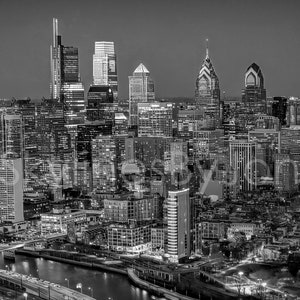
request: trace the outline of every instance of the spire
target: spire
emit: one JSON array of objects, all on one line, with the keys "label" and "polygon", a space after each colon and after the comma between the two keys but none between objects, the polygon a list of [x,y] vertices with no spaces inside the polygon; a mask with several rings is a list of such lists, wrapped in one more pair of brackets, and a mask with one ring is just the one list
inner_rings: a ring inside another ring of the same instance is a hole
[{"label": "spire", "polygon": [[210,57],[209,56],[209,50],[208,43],[208,39],[206,39],[206,58]]},{"label": "spire", "polygon": [[58,46],[57,44],[58,28],[58,22],[57,18],[53,18],[53,47],[57,47]]}]

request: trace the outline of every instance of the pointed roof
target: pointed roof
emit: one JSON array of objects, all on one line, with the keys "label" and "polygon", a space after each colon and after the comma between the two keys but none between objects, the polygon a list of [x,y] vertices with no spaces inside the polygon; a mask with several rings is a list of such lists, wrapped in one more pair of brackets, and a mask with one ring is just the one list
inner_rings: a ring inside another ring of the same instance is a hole
[{"label": "pointed roof", "polygon": [[141,63],[140,63],[138,67],[137,67],[133,73],[150,73],[146,67]]}]

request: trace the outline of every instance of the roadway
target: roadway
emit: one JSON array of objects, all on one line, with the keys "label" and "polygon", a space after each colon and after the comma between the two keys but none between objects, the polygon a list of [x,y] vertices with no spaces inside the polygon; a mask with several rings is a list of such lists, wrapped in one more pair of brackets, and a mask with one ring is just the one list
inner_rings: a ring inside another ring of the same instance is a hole
[{"label": "roadway", "polygon": [[39,279],[29,276],[24,275],[17,273],[5,270],[0,270],[0,279],[5,280],[23,288],[25,288],[27,293],[38,296],[41,298],[51,300],[94,300],[96,299],[89,296],[63,286]]}]

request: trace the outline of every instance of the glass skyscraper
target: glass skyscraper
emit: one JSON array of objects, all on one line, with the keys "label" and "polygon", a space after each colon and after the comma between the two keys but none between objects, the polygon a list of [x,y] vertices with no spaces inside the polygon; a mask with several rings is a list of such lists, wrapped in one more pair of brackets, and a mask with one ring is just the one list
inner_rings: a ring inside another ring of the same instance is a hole
[{"label": "glass skyscraper", "polygon": [[93,85],[109,86],[111,87],[114,95],[114,99],[117,99],[118,95],[118,85],[117,68],[117,64],[115,51],[114,46],[114,42],[101,41],[99,42],[95,42],[95,51],[93,57]]},{"label": "glass skyscraper", "polygon": [[55,17],[53,20],[53,38],[52,45],[50,49],[51,55],[51,72],[50,93],[52,99],[58,99],[63,102],[66,106],[66,110],[79,111],[84,109],[84,88],[82,82],[80,81],[79,68],[79,63],[78,48],[74,47],[67,46],[63,46],[61,42],[61,37],[58,33],[58,21]]},{"label": "glass skyscraper", "polygon": [[129,76],[129,125],[131,126],[138,125],[138,103],[151,102],[155,101],[154,83],[150,76],[150,73],[145,66],[141,63],[135,70],[132,76]]}]

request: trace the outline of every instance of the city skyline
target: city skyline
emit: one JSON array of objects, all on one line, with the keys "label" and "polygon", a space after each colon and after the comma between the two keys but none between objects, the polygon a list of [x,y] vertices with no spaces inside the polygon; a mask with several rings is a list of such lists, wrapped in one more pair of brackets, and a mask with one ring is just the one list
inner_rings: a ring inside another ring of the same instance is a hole
[{"label": "city skyline", "polygon": [[[300,66],[299,42],[297,35],[300,26],[297,21],[296,14],[299,4],[295,1],[265,1],[258,6],[258,1],[240,3],[234,0],[228,1],[190,1],[189,6],[175,1],[154,2],[142,5],[135,1],[125,4],[117,1],[112,5],[106,1],[100,4],[92,0],[85,2],[73,1],[71,6],[66,2],[55,6],[55,1],[43,5],[33,0],[20,4],[15,1],[1,2],[1,28],[5,28],[9,23],[9,30],[3,30],[2,37],[3,43],[1,47],[2,67],[0,74],[2,85],[0,98],[40,98],[49,96],[49,48],[51,44],[52,18],[59,18],[59,32],[63,37],[64,44],[79,47],[80,73],[86,89],[92,82],[92,60],[95,41],[113,41],[118,59],[119,94],[121,99],[128,99],[128,77],[139,63],[144,63],[151,71],[158,97],[193,97],[196,77],[205,56],[205,39],[209,39],[210,55],[219,78],[221,92],[225,91],[228,96],[240,96],[243,88],[244,74],[248,66],[254,62],[260,66],[265,78],[265,86],[268,96],[298,96],[297,70]],[[106,11],[100,19],[96,11]],[[19,82],[19,88],[15,89],[15,82]],[[259,7],[256,13],[253,7]],[[289,79],[282,84],[285,78]]]}]

